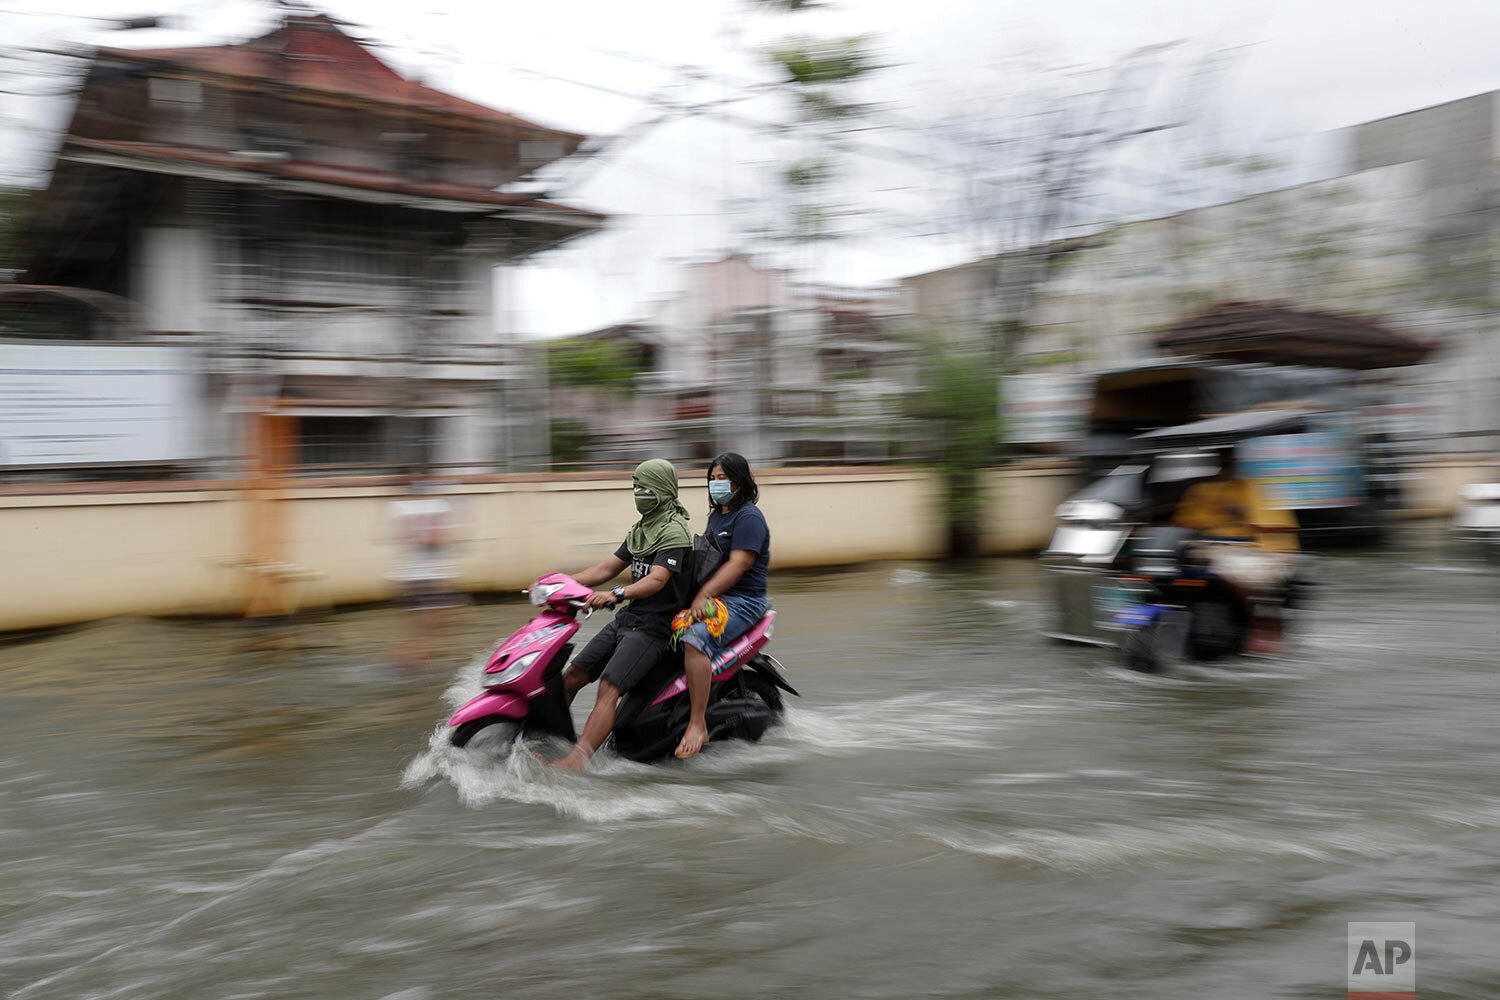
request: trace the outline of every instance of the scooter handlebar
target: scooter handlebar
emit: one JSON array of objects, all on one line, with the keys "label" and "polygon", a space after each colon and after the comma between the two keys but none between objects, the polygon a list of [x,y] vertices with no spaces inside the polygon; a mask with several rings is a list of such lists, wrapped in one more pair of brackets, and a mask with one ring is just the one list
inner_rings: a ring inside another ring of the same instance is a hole
[{"label": "scooter handlebar", "polygon": [[[571,607],[581,609],[589,608],[588,602],[583,600],[574,599],[567,602]],[[612,610],[618,607],[618,602],[611,600],[602,605],[602,607]]]}]

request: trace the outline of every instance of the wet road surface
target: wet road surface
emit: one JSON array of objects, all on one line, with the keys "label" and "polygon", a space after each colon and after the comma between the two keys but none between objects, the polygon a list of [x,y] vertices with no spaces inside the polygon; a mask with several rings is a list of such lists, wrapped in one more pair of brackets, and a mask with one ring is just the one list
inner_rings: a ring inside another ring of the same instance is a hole
[{"label": "wet road surface", "polygon": [[441,668],[411,675],[376,666],[403,627],[399,611],[363,609],[299,625],[279,649],[253,650],[246,622],[111,621],[0,649],[0,995],[17,998],[434,998],[469,994],[514,997],[1343,997],[1347,921],[1415,921],[1419,940],[1418,996],[1499,996],[1500,758],[1495,720],[1500,641],[1500,573],[1458,561],[1421,525],[1379,553],[1331,555],[1323,599],[1302,617],[1286,654],[1147,678],[1117,669],[1106,651],[1057,645],[1038,637],[1047,613],[1039,568],[1019,559],[967,567],[886,563],[838,573],[772,576],[780,623],[772,647],[801,691],[783,726],[757,746],[714,744],[696,761],[648,767],[601,756],[588,776],[555,773],[531,759],[446,748],[440,721],[474,690],[484,648],[530,617],[519,600],[464,609]]}]

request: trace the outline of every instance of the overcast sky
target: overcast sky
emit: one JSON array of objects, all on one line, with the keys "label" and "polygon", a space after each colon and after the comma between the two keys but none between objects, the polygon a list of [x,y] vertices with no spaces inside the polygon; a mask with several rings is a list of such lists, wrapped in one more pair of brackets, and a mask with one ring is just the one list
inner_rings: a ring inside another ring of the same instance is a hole
[{"label": "overcast sky", "polygon": [[[730,98],[737,124],[702,115],[643,128],[604,159],[564,173],[554,196],[611,214],[612,228],[525,268],[514,309],[502,321],[529,334],[558,334],[651,315],[652,303],[676,288],[680,263],[725,251],[776,197],[770,171],[790,153],[787,141],[744,123],[784,120],[786,107],[775,96],[745,98],[746,88],[771,79],[755,53],[787,34],[871,34],[887,65],[862,95],[888,108],[890,119],[910,121],[1004,106],[998,98],[1024,87],[1031,69],[1102,69],[1147,44],[1179,42],[1155,69],[1170,104],[1200,97],[1216,142],[1233,151],[1322,149],[1303,140],[1330,129],[1500,87],[1500,4],[1491,0],[1212,0],[1075,0],[1046,4],[998,0],[843,0],[811,15],[755,13],[744,0],[550,0],[535,4],[449,0],[330,0],[319,7],[350,23],[400,70],[467,98],[570,130],[607,136],[659,115],[653,100]],[[892,157],[866,157],[850,166],[850,199],[871,208],[855,226],[857,237],[793,260],[809,274],[850,283],[886,280],[959,261],[973,249],[961,234],[935,232],[933,199],[947,181]],[[47,3],[0,0],[0,45],[47,46],[62,42],[149,45],[205,44],[248,38],[275,23],[276,7],[264,0],[150,0]],[[46,160],[46,132],[66,120],[65,104],[4,95],[0,171],[12,176]],[[1145,214],[1174,207],[1164,193],[1171,139],[1155,138],[1130,153],[1119,189],[1123,211]],[[121,33],[87,17],[177,13],[177,30]],[[1190,70],[1209,55],[1223,68],[1207,94]],[[11,76],[3,89],[43,89]],[[872,134],[859,140],[878,147],[888,140]]]}]

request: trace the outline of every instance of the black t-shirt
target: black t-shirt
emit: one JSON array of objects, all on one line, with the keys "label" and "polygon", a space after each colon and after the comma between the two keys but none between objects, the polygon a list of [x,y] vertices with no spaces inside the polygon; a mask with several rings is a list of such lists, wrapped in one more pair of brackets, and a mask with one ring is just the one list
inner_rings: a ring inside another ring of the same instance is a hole
[{"label": "black t-shirt", "polygon": [[615,553],[616,557],[630,564],[633,584],[646,577],[654,566],[665,566],[671,574],[667,583],[660,591],[647,597],[631,601],[615,615],[622,623],[637,627],[643,624],[659,625],[664,630],[674,615],[688,606],[691,596],[692,579],[682,570],[690,563],[691,547],[664,548],[649,556],[633,557],[624,542]]},{"label": "black t-shirt", "polygon": [[768,526],[763,514],[753,503],[747,503],[725,514],[715,510],[709,514],[707,527],[726,556],[734,550],[748,550],[756,553],[756,558],[726,593],[730,596],[762,598],[767,594],[770,551],[770,535]]}]

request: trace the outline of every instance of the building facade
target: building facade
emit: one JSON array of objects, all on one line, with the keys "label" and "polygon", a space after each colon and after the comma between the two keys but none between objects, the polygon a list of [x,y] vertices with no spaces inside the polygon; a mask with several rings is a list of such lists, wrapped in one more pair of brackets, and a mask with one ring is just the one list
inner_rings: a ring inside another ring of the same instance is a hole
[{"label": "building facade", "polygon": [[900,410],[915,381],[916,351],[903,322],[897,288],[850,288],[796,282],[789,273],[737,254],[684,267],[682,290],[660,304],[653,319],[567,338],[558,345],[609,342],[622,352],[647,359],[630,393],[579,392],[577,387],[551,386],[554,416],[594,429],[588,448],[594,459],[618,463],[648,452],[695,462],[726,450],[741,452],[757,464],[875,461],[902,455],[905,431]]},{"label": "building facade", "polygon": [[[1426,364],[1386,374],[1391,412],[1402,414],[1403,432],[1435,452],[1500,449],[1500,206],[1500,130],[1500,94],[1489,93],[1347,128],[1333,136],[1344,153],[1332,176],[1323,180],[1090,233],[1058,248],[1026,316],[1015,360],[1020,371],[1074,375],[1137,363],[1158,353],[1155,342],[1162,332],[1225,301],[1263,302],[1370,319],[1439,345]],[[926,325],[974,334],[986,323],[984,290],[990,262],[974,262],[903,279],[909,309]]]},{"label": "building facade", "polygon": [[490,470],[543,447],[521,401],[532,383],[509,331],[497,330],[496,307],[508,266],[602,226],[603,217],[521,190],[530,172],[577,149],[583,136],[539,125],[405,79],[325,15],[291,14],[267,35],[234,45],[148,50],[100,49],[83,84],[47,189],[36,197],[25,234],[28,286],[68,286],[131,302],[132,322],[94,335],[180,346],[192,380],[191,451],[174,466],[219,475],[240,467],[252,416],[268,407],[295,419],[294,464],[329,471]]}]

